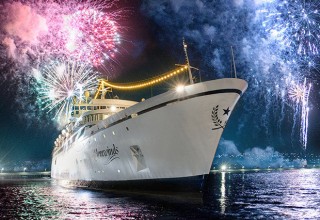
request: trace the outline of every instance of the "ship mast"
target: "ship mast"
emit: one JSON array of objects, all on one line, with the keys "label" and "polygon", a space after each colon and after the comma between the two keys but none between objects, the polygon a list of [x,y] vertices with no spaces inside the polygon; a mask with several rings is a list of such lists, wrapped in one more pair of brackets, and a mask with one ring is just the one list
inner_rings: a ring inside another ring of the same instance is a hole
[{"label": "ship mast", "polygon": [[190,66],[190,64],[187,51],[187,45],[183,38],[183,44],[185,55],[186,61],[186,65],[180,65],[176,64],[176,65],[181,67],[179,67],[163,74],[157,77],[156,77],[138,82],[132,83],[116,83],[108,82],[110,81],[104,79],[100,79],[99,82],[98,88],[95,94],[94,99],[97,99],[98,95],[101,93],[104,98],[105,93],[104,91],[107,87],[107,91],[112,88],[120,90],[135,90],[140,89],[158,84],[162,82],[185,72],[188,71],[188,75],[190,84],[194,84],[191,68],[193,68],[197,70],[199,70],[195,68]]},{"label": "ship mast", "polygon": [[231,45],[232,62],[235,76],[236,79],[237,77],[237,75],[235,62],[233,48]]},{"label": "ship mast", "polygon": [[183,45],[186,59],[187,67],[188,68],[189,80],[190,84],[194,84],[193,78],[192,76],[191,69],[188,56],[187,49],[187,43],[186,45],[184,38],[183,40]]}]

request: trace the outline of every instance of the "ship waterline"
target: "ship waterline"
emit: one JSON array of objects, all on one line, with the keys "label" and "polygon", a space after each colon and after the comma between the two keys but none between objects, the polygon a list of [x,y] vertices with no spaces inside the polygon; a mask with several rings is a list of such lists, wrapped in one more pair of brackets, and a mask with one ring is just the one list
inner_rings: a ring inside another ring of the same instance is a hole
[{"label": "ship waterline", "polygon": [[60,135],[59,141],[56,145],[53,152],[51,177],[55,179],[77,182],[89,182],[93,181],[104,182],[139,180],[173,179],[198,176],[209,173],[220,138],[230,116],[237,102],[247,87],[247,83],[242,79],[228,78],[188,85],[178,91],[172,90],[139,103],[115,99],[103,99],[98,101],[100,106],[105,104],[106,108],[87,112],[80,117],[89,116],[92,112],[109,114],[114,106],[118,107],[116,112],[105,118],[101,115],[93,122],[74,124],[79,127],[71,132]]}]

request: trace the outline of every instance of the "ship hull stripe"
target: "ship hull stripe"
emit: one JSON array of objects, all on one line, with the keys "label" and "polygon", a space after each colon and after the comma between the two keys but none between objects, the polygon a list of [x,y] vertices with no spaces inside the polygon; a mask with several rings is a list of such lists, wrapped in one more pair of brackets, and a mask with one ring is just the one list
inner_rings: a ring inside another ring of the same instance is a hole
[{"label": "ship hull stripe", "polygon": [[[160,108],[173,103],[190,99],[198,97],[216,94],[229,93],[236,93],[240,95],[240,96],[242,95],[242,91],[238,89],[218,89],[220,90],[215,90],[199,93],[181,98],[171,100],[154,106],[143,110],[137,113],[138,116],[143,114]],[[132,118],[131,115],[124,118],[118,120],[114,122],[109,124],[106,128],[109,128],[115,125],[125,121]]]},{"label": "ship hull stripe", "polygon": [[61,185],[69,187],[75,186],[81,188],[99,189],[116,190],[132,190],[137,192],[142,191],[153,191],[158,190],[170,192],[182,191],[189,192],[197,191],[201,191],[204,184],[208,178],[207,174],[201,175],[188,177],[172,178],[147,179],[115,181],[82,180],[69,180],[67,181],[59,179],[58,178],[58,182],[62,181]]}]

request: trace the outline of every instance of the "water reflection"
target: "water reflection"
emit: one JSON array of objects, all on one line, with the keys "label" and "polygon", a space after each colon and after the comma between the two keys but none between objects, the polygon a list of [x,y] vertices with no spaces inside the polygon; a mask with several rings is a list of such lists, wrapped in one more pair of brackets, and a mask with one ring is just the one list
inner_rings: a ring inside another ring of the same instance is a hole
[{"label": "water reflection", "polygon": [[274,218],[297,219],[318,219],[320,215],[320,170],[316,169],[303,169],[299,170],[290,170],[259,172],[227,172],[215,173],[209,176],[206,180],[206,185],[203,196],[203,207],[201,210],[211,215],[218,215],[222,217],[234,218],[267,219]]},{"label": "water reflection", "polygon": [[302,169],[293,173],[286,179],[282,178],[280,184],[287,186],[283,188],[282,196],[282,203],[279,207],[275,207],[274,210],[284,215],[291,216],[296,216],[297,218],[310,219],[318,219],[320,216],[320,209],[319,211],[320,200],[319,196],[320,188],[319,182],[320,178],[319,172],[315,172],[315,170],[311,169]]},{"label": "water reflection", "polygon": [[190,206],[194,208],[201,203],[195,202],[190,202],[195,197],[184,197],[184,200],[172,200],[171,196],[160,195],[156,197],[144,194],[131,194],[78,189],[65,188],[57,185],[54,181],[18,181],[0,181],[0,219],[45,219],[49,218],[58,219],[152,219],[160,217],[165,217],[184,218],[195,215],[188,208],[184,211],[180,210]]},{"label": "water reflection", "polygon": [[226,192],[225,177],[225,172],[222,172],[221,175],[221,181],[220,194],[221,192],[220,203],[221,213],[223,214],[225,213],[226,205]]},{"label": "water reflection", "polygon": [[28,180],[10,181],[0,180],[0,219],[113,219],[153,219],[157,218],[172,219],[235,219],[239,218],[250,219],[271,219],[275,218],[286,219],[317,219],[320,215],[320,170],[310,169],[306,170],[290,170],[263,172],[227,172],[215,173],[206,177],[202,194],[199,198],[193,193],[184,194],[174,193],[167,195],[157,192],[153,194],[140,193],[134,194],[96,191],[90,190],[63,188],[57,185],[54,181],[49,180],[33,181]]}]

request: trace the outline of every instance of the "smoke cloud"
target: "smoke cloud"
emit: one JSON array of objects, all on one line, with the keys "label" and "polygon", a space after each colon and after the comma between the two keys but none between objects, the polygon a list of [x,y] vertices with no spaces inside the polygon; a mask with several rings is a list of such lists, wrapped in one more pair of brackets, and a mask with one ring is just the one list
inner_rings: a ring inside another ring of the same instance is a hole
[{"label": "smoke cloud", "polygon": [[11,3],[7,3],[2,6],[1,25],[1,33],[0,37],[2,38],[1,44],[6,47],[7,57],[12,59],[17,60],[21,63],[26,61],[28,59],[25,57],[29,52],[32,56],[32,51],[30,46],[38,46],[40,37],[48,32],[48,29],[45,18],[36,13],[30,6],[24,5],[19,2],[13,2]]},{"label": "smoke cloud", "polygon": [[291,159],[285,158],[285,156],[277,151],[275,151],[273,147],[268,146],[264,148],[256,147],[251,148],[245,150],[242,154],[238,149],[233,141],[221,139],[215,158],[213,163],[215,167],[219,167],[223,164],[227,164],[232,167],[240,168],[244,167],[245,168],[258,168],[262,169],[267,168],[293,168],[291,167],[299,168],[304,167],[308,162],[304,159]]},{"label": "smoke cloud", "polygon": [[47,33],[48,29],[45,18],[44,18],[39,15],[30,7],[19,2],[15,2],[11,4],[7,4],[7,17],[5,21],[3,27],[5,32],[10,35],[14,37],[18,37],[20,40],[25,41],[32,44],[37,43],[40,35],[44,33]]},{"label": "smoke cloud", "polygon": [[13,39],[6,37],[5,37],[2,42],[2,43],[7,49],[7,56],[10,58],[15,59],[16,57],[16,46]]}]

